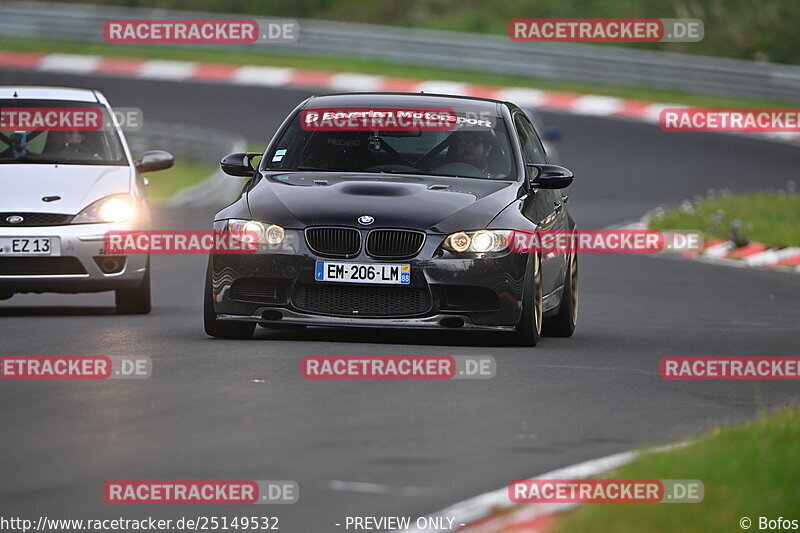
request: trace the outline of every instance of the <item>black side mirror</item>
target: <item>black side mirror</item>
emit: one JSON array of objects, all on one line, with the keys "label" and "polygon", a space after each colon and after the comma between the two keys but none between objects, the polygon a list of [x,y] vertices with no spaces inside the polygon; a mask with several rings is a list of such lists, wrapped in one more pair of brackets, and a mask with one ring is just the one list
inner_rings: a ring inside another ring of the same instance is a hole
[{"label": "black side mirror", "polygon": [[549,164],[527,164],[526,167],[529,184],[534,188],[545,189],[562,189],[567,187],[572,183],[574,176],[570,170],[561,166]]},{"label": "black side mirror", "polygon": [[167,169],[173,166],[174,162],[174,158],[172,154],[168,152],[159,150],[150,151],[144,152],[139,160],[135,162],[135,166],[141,173]]},{"label": "black side mirror", "polygon": [[252,177],[255,171],[252,165],[253,158],[263,155],[260,153],[246,152],[244,153],[235,153],[227,155],[220,160],[220,168],[228,175],[239,177]]}]

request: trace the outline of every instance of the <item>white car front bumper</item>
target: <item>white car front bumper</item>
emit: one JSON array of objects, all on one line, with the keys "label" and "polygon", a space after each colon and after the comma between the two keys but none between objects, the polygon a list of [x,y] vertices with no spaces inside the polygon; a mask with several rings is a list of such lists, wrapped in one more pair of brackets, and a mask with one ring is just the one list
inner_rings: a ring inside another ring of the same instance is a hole
[{"label": "white car front bumper", "polygon": [[[91,292],[136,287],[140,285],[148,265],[148,257],[145,253],[122,256],[110,256],[105,253],[103,239],[107,231],[130,231],[133,227],[128,223],[110,223],[106,224],[74,224],[54,226],[23,226],[19,227],[5,226],[0,227],[0,238],[27,237],[51,237],[51,253],[47,255],[7,255],[7,249],[0,253],[0,292]],[[109,259],[116,260],[117,264],[113,269]]]}]

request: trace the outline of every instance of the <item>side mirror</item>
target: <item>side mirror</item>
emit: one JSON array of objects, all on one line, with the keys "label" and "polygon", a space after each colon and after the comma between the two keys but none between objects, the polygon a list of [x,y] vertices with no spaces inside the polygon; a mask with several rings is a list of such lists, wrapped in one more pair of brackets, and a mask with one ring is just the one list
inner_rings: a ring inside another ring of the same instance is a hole
[{"label": "side mirror", "polygon": [[235,153],[227,155],[220,160],[220,168],[228,175],[239,177],[252,177],[255,171],[252,165],[253,158],[263,155],[260,153],[246,152],[244,153]]},{"label": "side mirror", "polygon": [[527,164],[526,167],[528,180],[531,187],[542,189],[562,189],[567,187],[572,183],[574,176],[570,170],[561,166],[549,164]]},{"label": "side mirror", "polygon": [[139,160],[135,162],[135,166],[141,173],[167,169],[173,166],[174,162],[174,158],[172,154],[168,152],[159,150],[150,151],[144,152]]}]

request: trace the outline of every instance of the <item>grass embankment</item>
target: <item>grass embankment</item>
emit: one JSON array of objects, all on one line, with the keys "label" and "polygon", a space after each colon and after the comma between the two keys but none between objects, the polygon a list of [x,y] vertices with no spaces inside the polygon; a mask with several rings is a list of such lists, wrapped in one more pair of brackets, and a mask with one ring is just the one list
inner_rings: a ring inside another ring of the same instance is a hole
[{"label": "grass embankment", "polygon": [[718,430],[701,437],[689,445],[669,452],[643,455],[630,464],[620,468],[603,477],[618,479],[700,479],[704,485],[705,493],[703,502],[690,504],[650,504],[642,503],[586,504],[560,518],[555,533],[569,533],[581,531],[611,531],[618,533],[694,532],[705,533],[742,531],[739,521],[744,517],[751,519],[750,531],[759,531],[759,517],[775,520],[780,517],[800,520],[798,502],[800,498],[800,455],[796,452],[800,439],[800,409],[792,408],[779,413],[761,417],[745,425]]},{"label": "grass embankment", "polygon": [[793,193],[762,192],[751,194],[733,194],[694,203],[687,201],[678,209],[657,214],[650,222],[650,228],[662,230],[696,230],[703,231],[706,239],[733,239],[739,246],[751,241],[763,243],[776,248],[795,246],[800,246],[800,195]]}]

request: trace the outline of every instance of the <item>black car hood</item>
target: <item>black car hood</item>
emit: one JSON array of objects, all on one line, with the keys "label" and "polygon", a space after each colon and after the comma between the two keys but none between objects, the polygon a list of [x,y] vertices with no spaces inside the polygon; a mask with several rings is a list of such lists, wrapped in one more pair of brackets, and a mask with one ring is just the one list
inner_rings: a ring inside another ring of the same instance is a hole
[{"label": "black car hood", "polygon": [[504,208],[518,197],[519,184],[515,182],[435,176],[362,174],[322,172],[297,172],[266,175],[248,192],[248,202],[251,213],[255,219],[295,229],[317,225],[335,225],[358,226],[358,218],[364,215],[373,216],[374,222],[370,227],[404,227],[439,233],[483,228]]}]

